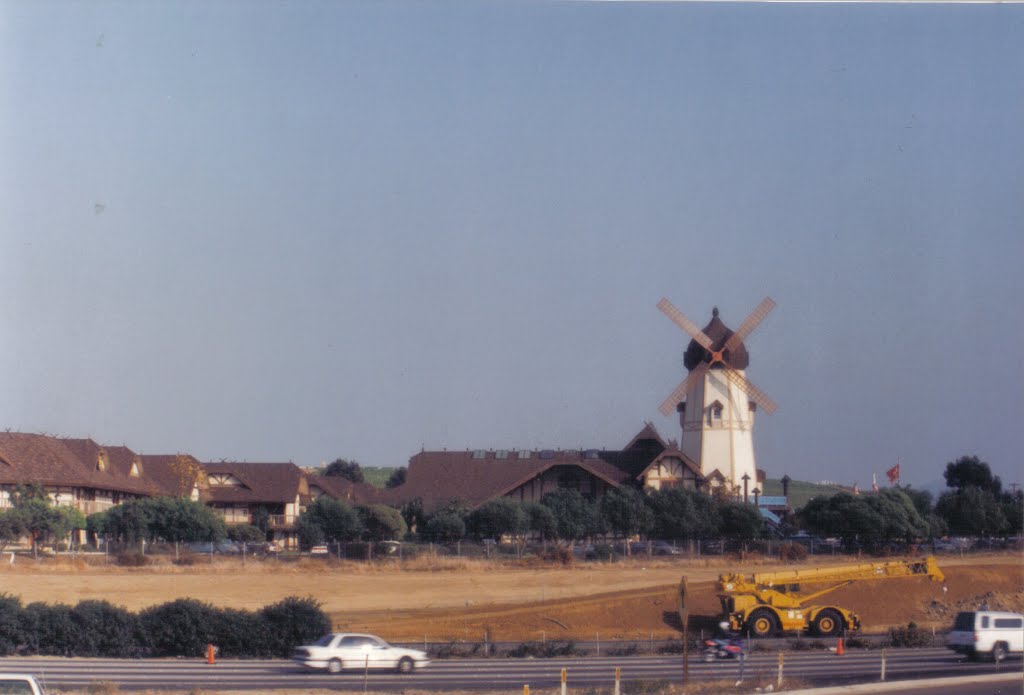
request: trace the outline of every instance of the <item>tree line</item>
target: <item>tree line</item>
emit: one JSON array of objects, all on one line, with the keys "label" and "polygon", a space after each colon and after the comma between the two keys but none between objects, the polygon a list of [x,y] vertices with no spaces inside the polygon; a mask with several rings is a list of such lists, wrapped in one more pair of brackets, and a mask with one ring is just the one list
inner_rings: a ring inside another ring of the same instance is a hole
[{"label": "tree line", "polygon": [[[787,537],[801,529],[818,536],[840,538],[845,544],[871,550],[892,542],[907,543],[946,536],[1004,536],[1020,534],[1024,520],[1024,491],[1006,491],[986,463],[971,455],[947,464],[944,474],[948,488],[935,501],[928,491],[896,486],[873,494],[855,495],[843,492],[813,499],[776,529],[768,529],[755,505],[692,490],[666,489],[644,493],[634,488],[617,488],[594,500],[569,487],[548,493],[538,502],[519,502],[510,498],[497,498],[471,510],[455,499],[428,513],[419,499],[396,508],[380,504],[354,505],[322,496],[307,506],[296,522],[300,546],[307,548],[329,542],[376,541],[412,539],[446,544],[466,539],[535,539],[568,543],[585,539],[642,537],[669,540],[725,539],[747,541],[773,535]],[[96,537],[128,546],[142,542],[217,542],[226,538],[251,544],[267,540],[268,510],[255,510],[251,524],[227,525],[221,515],[201,502],[169,497],[132,499],[86,518],[73,507],[55,506],[42,486],[18,486],[11,493],[11,508],[0,512],[0,548],[14,540],[29,536],[34,546],[64,539],[75,529],[86,529]],[[359,465],[338,459],[332,473],[346,477],[358,475]]]}]

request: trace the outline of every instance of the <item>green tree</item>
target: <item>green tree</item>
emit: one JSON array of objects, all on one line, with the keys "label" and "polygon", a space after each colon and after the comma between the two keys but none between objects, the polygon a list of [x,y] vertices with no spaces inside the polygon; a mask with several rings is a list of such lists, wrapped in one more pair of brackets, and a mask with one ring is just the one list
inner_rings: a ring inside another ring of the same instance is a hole
[{"label": "green tree", "polygon": [[398,487],[402,485],[406,482],[407,474],[407,467],[399,467],[393,471],[386,482],[385,487],[389,489]]},{"label": "green tree", "polygon": [[997,497],[1002,491],[1002,483],[998,476],[993,476],[989,464],[982,461],[976,456],[962,456],[954,462],[948,463],[944,475],[947,487],[959,490],[969,487],[974,487],[990,492]]},{"label": "green tree", "polygon": [[555,519],[556,538],[565,541],[574,541],[583,539],[592,534],[597,522],[596,506],[584,497],[578,490],[570,488],[562,488],[546,494],[541,498],[541,504],[549,508]]},{"label": "green tree", "polygon": [[529,520],[521,505],[513,499],[504,497],[488,501],[468,514],[466,522],[467,530],[478,539],[492,538],[497,540],[506,535],[516,538],[529,531]]},{"label": "green tree", "polygon": [[651,492],[647,498],[653,516],[651,533],[660,538],[673,540],[686,539],[692,540],[716,537],[720,536],[721,519],[717,502],[707,495],[696,491],[680,489],[664,489]]},{"label": "green tree", "polygon": [[228,527],[228,538],[234,542],[248,544],[260,543],[266,541],[266,533],[255,526],[251,524],[238,524]]},{"label": "green tree", "polygon": [[1006,520],[1005,531],[1009,534],[1019,534],[1024,527],[1024,491],[1017,491],[1014,493],[1004,493],[1001,499],[1001,509]]},{"label": "green tree", "polygon": [[317,521],[307,515],[303,514],[296,520],[296,530],[299,542],[301,548],[307,550],[312,547],[324,543],[326,538],[323,530]]},{"label": "green tree", "polygon": [[357,511],[363,526],[363,536],[370,541],[398,540],[404,537],[408,529],[406,524],[401,514],[397,509],[381,504],[373,504],[358,507]]},{"label": "green tree", "polygon": [[843,492],[832,496],[812,498],[797,514],[802,527],[817,535],[841,538],[846,545],[852,545],[859,539],[877,539],[877,530],[884,527],[883,517],[869,505],[864,496],[856,496]]},{"label": "green tree", "polygon": [[359,463],[354,460],[348,461],[344,459],[338,458],[327,466],[324,471],[324,475],[344,478],[354,483],[361,483],[365,482],[364,474]]},{"label": "green tree", "polygon": [[185,542],[217,542],[227,538],[227,529],[224,520],[216,511],[202,503],[182,497],[160,497],[140,500],[140,504],[146,509],[147,528],[146,537],[152,540],[161,540],[172,543]]},{"label": "green tree", "polygon": [[152,508],[144,499],[130,499],[106,511],[105,532],[112,540],[131,545],[139,543],[150,538],[150,532]]},{"label": "green tree", "polygon": [[936,505],[936,513],[947,523],[950,533],[967,536],[984,536],[1002,533],[1008,525],[999,500],[992,491],[971,485],[957,490],[942,493]]},{"label": "green tree", "polygon": [[444,543],[450,543],[458,541],[466,536],[466,527],[462,516],[452,511],[442,510],[430,516],[422,526],[424,538],[429,541]]},{"label": "green tree", "polygon": [[18,485],[11,494],[12,508],[8,513],[14,514],[16,519],[10,523],[18,525],[31,538],[33,553],[37,553],[39,544],[55,538],[64,538],[73,528],[84,528],[86,523],[84,516],[77,509],[66,507],[57,508],[53,505],[48,494],[40,484],[27,485]]},{"label": "green tree", "polygon": [[721,520],[719,532],[721,536],[734,540],[747,541],[760,537],[763,531],[764,523],[760,513],[753,504],[734,501],[725,501],[719,504],[719,516]]},{"label": "green tree", "polygon": [[910,543],[917,539],[927,537],[929,532],[929,525],[920,514],[912,498],[899,488],[888,488],[865,498],[867,503],[882,519],[882,526],[876,530],[875,537],[878,543],[896,540]]},{"label": "green tree", "polygon": [[344,502],[325,496],[321,496],[308,506],[300,518],[305,519],[307,523],[318,526],[322,533],[322,539],[338,542],[350,541],[358,539],[363,531],[363,527],[359,516],[353,508]]},{"label": "green tree", "polygon": [[400,512],[407,525],[408,529],[422,534],[424,530],[427,517],[424,510],[422,498],[418,497],[408,501],[401,506]]},{"label": "green tree", "polygon": [[26,533],[22,521],[22,517],[13,510],[4,510],[0,512],[0,552],[6,547],[6,545],[19,539]]},{"label": "green tree", "polygon": [[610,490],[598,501],[598,512],[609,530],[618,537],[628,538],[648,531],[652,525],[653,519],[653,514],[645,499],[643,493],[634,488],[625,487]]},{"label": "green tree", "polygon": [[524,512],[527,515],[530,532],[537,534],[542,541],[557,537],[557,522],[553,513],[550,508],[542,504],[535,502],[528,502],[523,505]]}]

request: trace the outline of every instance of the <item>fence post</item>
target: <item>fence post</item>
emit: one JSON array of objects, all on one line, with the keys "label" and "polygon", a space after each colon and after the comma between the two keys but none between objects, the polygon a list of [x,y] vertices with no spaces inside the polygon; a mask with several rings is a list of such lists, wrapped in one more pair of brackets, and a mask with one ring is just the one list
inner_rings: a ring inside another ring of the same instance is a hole
[{"label": "fence post", "polygon": [[600,654],[600,637],[599,633],[600,632],[596,633],[596,649],[597,655],[599,658]]},{"label": "fence post", "polygon": [[880,680],[885,682],[886,676],[886,650],[883,648],[881,652],[881,669]]},{"label": "fence post", "polygon": [[776,687],[781,690],[783,683],[784,657],[784,653],[780,651],[778,657],[778,670],[777,683]]},{"label": "fence post", "polygon": [[561,670],[561,695],[567,695],[567,670],[564,666]]},{"label": "fence post", "polygon": [[620,685],[621,673],[621,667],[616,666],[615,670],[614,691],[614,695],[621,695]]}]

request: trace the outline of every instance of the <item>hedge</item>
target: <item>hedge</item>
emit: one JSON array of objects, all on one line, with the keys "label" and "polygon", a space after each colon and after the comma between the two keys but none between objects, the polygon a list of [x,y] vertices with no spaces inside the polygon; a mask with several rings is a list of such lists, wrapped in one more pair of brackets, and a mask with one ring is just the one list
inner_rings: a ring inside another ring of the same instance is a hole
[{"label": "hedge", "polygon": [[308,643],[330,631],[330,621],[315,599],[290,597],[257,611],[220,608],[192,599],[181,599],[148,608],[136,614],[104,601],[83,601],[74,606],[36,602],[23,607],[19,598],[0,593],[0,655],[46,655],[117,658],[151,656],[200,657],[210,643],[217,646],[222,656],[240,658],[287,657],[295,646]]}]

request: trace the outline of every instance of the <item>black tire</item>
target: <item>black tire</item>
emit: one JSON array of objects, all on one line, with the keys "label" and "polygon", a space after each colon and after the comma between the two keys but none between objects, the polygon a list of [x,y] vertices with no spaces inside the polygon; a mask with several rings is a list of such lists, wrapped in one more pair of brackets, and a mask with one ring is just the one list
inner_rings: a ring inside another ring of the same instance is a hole
[{"label": "black tire", "polygon": [[992,658],[995,663],[999,663],[1006,659],[1007,653],[1007,645],[1002,642],[997,642],[993,647],[991,653]]},{"label": "black tire", "polygon": [[828,608],[819,612],[815,618],[813,624],[813,629],[816,634],[823,637],[828,637],[837,636],[842,632],[843,626],[843,620],[841,615],[838,611]]},{"label": "black tire", "polygon": [[344,669],[343,664],[340,659],[334,658],[328,662],[327,669],[328,673],[333,674],[338,674],[342,673]]},{"label": "black tire", "polygon": [[401,658],[398,663],[397,668],[398,673],[405,674],[409,674],[413,672],[415,668],[414,662],[411,658],[406,656]]},{"label": "black tire", "polygon": [[762,608],[754,611],[749,617],[746,624],[747,631],[754,636],[759,637],[767,637],[772,635],[778,630],[778,622],[776,616],[771,610]]}]

